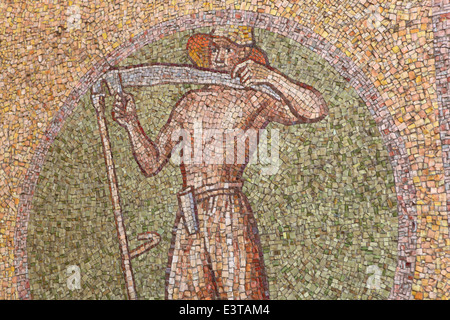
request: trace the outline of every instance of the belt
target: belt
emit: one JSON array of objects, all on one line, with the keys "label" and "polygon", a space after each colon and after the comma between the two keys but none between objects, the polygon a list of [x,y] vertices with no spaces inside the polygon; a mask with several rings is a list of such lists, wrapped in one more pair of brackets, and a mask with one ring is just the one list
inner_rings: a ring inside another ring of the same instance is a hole
[{"label": "belt", "polygon": [[208,197],[216,195],[225,194],[232,194],[238,191],[242,190],[243,182],[220,182],[215,184],[205,185],[195,188],[191,186],[186,188],[182,190],[179,194],[185,194],[191,192],[195,197],[198,202]]},{"label": "belt", "polygon": [[242,182],[222,182],[209,185],[205,185],[197,188],[190,186],[180,191],[177,195],[180,208],[180,212],[184,220],[187,231],[191,234],[198,232],[198,223],[197,204],[201,201],[209,197],[214,196],[228,194],[233,195],[242,190]]}]

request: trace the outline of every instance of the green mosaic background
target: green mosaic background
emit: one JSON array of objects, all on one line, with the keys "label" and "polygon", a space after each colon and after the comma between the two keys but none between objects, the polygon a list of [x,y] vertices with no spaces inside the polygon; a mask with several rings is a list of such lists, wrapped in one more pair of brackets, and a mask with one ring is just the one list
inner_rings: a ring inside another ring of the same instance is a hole
[{"label": "green mosaic background", "polygon": [[[288,127],[271,123],[268,129],[280,129],[280,169],[274,176],[261,175],[261,165],[249,165],[245,173],[245,189],[258,221],[269,280],[271,299],[386,299],[392,286],[397,257],[397,207],[393,174],[381,137],[369,111],[355,91],[328,63],[308,49],[293,41],[262,30],[254,30],[257,42],[267,53],[272,65],[292,78],[316,87],[324,96],[330,107],[330,115],[322,122]],[[104,162],[94,109],[87,94],[68,119],[49,151],[36,188],[28,231],[29,276],[33,299],[126,299],[126,294],[120,267],[119,251]],[[146,231],[157,231],[163,236],[160,245],[133,261],[137,291],[141,299],[164,299],[164,279],[173,222],[177,208],[176,193],[181,187],[181,175],[178,168],[169,163],[156,177],[144,178],[134,160],[124,131],[112,121],[108,111],[108,119],[130,248],[140,244],[136,239],[137,234]],[[152,139],[166,121],[173,105],[186,92],[196,86],[164,86],[129,90],[135,97],[141,124]],[[126,59],[121,65],[158,62],[189,63],[184,46],[192,32],[181,32],[147,46]],[[66,268],[70,265],[78,265],[81,270],[81,290],[68,290]],[[371,275],[366,269],[374,264],[382,271],[380,290],[367,289],[366,284]],[[205,32],[209,29],[199,29],[195,32]]]}]

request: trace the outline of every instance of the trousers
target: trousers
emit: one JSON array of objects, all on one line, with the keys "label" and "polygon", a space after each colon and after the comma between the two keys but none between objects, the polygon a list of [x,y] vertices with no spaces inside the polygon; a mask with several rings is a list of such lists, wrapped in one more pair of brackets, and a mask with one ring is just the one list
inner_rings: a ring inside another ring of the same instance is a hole
[{"label": "trousers", "polygon": [[[168,266],[166,272],[166,299],[204,299],[208,300],[219,299],[236,300],[245,299],[260,300],[269,299],[269,292],[259,234],[256,221],[247,198],[243,192],[241,183],[222,183],[199,188],[192,192],[192,198],[195,202],[196,210],[194,218],[187,218],[183,208],[179,208],[175,219],[169,256]],[[194,220],[196,225],[194,229],[186,225]]]}]

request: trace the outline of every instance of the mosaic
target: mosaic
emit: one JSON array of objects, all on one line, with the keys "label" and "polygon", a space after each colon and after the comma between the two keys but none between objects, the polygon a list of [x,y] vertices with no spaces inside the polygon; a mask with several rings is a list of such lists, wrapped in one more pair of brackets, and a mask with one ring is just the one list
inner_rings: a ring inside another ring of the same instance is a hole
[{"label": "mosaic", "polygon": [[[49,50],[37,39],[24,42],[24,57],[37,63],[17,72],[28,74],[26,84],[14,90],[12,63],[0,80],[1,93],[6,102],[1,112],[6,131],[2,136],[4,183],[0,214],[2,299],[282,300],[333,299],[448,299],[450,295],[450,268],[448,156],[448,72],[448,3],[436,1],[425,6],[419,2],[346,1],[341,4],[273,1],[260,5],[241,5],[170,3],[143,4],[123,1],[115,10],[105,1],[93,6],[71,0],[67,5],[41,4],[33,11],[49,17],[64,11],[64,20],[48,31]],[[31,93],[45,106],[24,109],[20,106],[28,100],[14,98]],[[3,5],[1,14],[11,20],[17,16],[14,7]],[[57,54],[67,57],[61,65]],[[15,28],[6,24],[7,35]]]}]

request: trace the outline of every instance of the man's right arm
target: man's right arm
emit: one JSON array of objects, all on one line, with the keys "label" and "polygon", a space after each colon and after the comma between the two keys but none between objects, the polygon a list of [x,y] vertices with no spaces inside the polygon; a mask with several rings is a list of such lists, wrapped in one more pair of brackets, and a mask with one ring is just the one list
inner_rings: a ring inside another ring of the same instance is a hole
[{"label": "man's right arm", "polygon": [[134,102],[132,96],[128,94],[124,94],[123,101],[118,95],[113,110],[113,119],[120,125],[126,129],[134,157],[144,175],[148,177],[155,175],[163,168],[170,158],[172,150],[180,141],[180,139],[172,139],[176,131],[180,129],[179,116],[175,110],[179,108],[174,108],[167,122],[163,127],[154,142],[149,138],[144,131],[138,119]]}]

